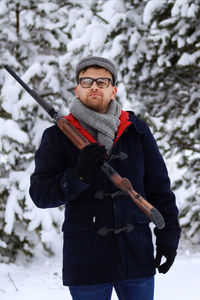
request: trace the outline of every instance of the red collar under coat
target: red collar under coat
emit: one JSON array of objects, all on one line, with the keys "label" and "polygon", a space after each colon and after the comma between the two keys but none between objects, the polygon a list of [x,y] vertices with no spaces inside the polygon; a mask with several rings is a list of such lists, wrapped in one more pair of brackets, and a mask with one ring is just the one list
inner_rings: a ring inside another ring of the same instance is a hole
[{"label": "red collar under coat", "polygon": [[[88,141],[92,143],[96,143],[97,142],[87,130],[82,127],[77,119],[70,113],[69,115],[64,117],[65,118],[83,135]],[[114,142],[115,143],[120,137],[124,131],[131,123],[131,121],[129,121],[129,114],[127,111],[123,111],[122,109],[121,114],[119,120],[120,118],[120,124],[118,128]]]}]

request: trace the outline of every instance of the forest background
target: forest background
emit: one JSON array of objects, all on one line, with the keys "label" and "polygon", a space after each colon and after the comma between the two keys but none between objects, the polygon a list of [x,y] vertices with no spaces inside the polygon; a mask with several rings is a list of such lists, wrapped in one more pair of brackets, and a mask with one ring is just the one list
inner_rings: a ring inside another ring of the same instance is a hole
[{"label": "forest background", "polygon": [[63,219],[63,207],[42,210],[35,207],[29,196],[29,180],[34,168],[34,154],[40,142],[44,129],[52,125],[50,118],[3,68],[6,63],[13,68],[30,87],[34,89],[51,104],[64,115],[68,114],[68,107],[74,99],[75,76],[74,71],[77,62],[83,57],[90,55],[98,55],[112,59],[119,68],[117,101],[121,103],[123,109],[132,110],[150,125],[167,164],[172,182],[172,188],[177,197],[177,202],[180,212],[180,221],[183,231],[183,237],[193,244],[200,244],[200,63],[200,0],[98,0],[51,1],[1,0],[0,5],[0,174],[0,261],[5,262],[15,261],[17,255],[34,256],[35,250],[40,244],[48,254],[54,254],[56,247],[56,238],[60,232]]}]

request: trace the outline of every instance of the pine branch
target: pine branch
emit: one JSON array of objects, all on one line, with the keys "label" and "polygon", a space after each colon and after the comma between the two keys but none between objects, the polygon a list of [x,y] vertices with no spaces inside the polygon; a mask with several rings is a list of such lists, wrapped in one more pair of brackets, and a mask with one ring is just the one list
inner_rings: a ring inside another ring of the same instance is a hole
[{"label": "pine branch", "polygon": [[185,80],[174,71],[171,71],[171,72],[174,76],[174,77],[178,79],[184,84],[189,87],[191,87],[191,85],[192,84],[188,83],[189,82]]},{"label": "pine branch", "polygon": [[53,97],[58,96],[58,93],[55,93],[50,90],[45,90],[39,93],[41,97],[42,97],[55,96]]},{"label": "pine branch", "polygon": [[105,24],[109,24],[109,22],[95,12],[93,10],[94,16],[95,16],[105,23]]},{"label": "pine branch", "polygon": [[200,147],[199,149],[190,145],[188,145],[185,143],[180,143],[181,147],[180,148],[189,150],[200,153]]}]

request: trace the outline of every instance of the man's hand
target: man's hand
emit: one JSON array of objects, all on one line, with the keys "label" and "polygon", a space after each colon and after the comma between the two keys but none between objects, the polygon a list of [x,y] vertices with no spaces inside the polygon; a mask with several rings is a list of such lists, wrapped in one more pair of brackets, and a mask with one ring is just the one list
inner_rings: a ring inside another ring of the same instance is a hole
[{"label": "man's hand", "polygon": [[105,146],[101,146],[100,147],[98,143],[94,143],[84,147],[81,151],[74,169],[75,174],[84,182],[87,183],[91,183],[93,180],[94,174],[99,165],[100,165],[105,161],[106,155],[106,150]]},{"label": "man's hand", "polygon": [[[163,274],[167,273],[170,268],[172,265],[175,259],[177,253],[175,248],[168,246],[164,246],[158,245],[157,247],[157,251],[155,261],[155,268],[158,268],[159,273],[163,273]],[[161,264],[161,260],[163,256],[167,259],[166,260],[163,264]]]}]

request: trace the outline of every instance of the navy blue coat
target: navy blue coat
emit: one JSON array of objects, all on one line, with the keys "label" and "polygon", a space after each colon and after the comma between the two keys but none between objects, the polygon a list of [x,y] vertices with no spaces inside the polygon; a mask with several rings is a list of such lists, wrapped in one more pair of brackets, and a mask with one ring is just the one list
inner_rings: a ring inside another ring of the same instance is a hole
[{"label": "navy blue coat", "polygon": [[[49,208],[65,205],[65,217],[63,225],[64,242],[63,249],[63,285],[85,285],[112,282],[124,279],[138,278],[155,275],[152,237],[149,220],[128,196],[117,193],[117,189],[100,170],[95,174],[94,183],[89,185],[84,183],[73,174],[73,168],[77,160],[79,152],[67,137],[55,125],[45,130],[40,146],[35,155],[35,170],[31,177],[30,195],[36,206],[42,208]],[[163,230],[154,229],[157,245],[167,245],[177,248],[180,235],[180,229],[178,221],[178,212],[175,202],[175,197],[170,188],[170,182],[165,164],[156,144],[155,140],[149,128],[143,120],[139,119],[132,113],[122,112],[120,132],[114,144],[110,158],[110,165],[119,172],[122,177],[126,177],[131,181],[133,188],[145,198],[163,214],[166,224]],[[121,160],[118,155],[121,151],[128,155],[127,159]],[[113,230],[127,227],[129,223],[130,230]],[[110,229],[106,234],[105,228]]]}]

